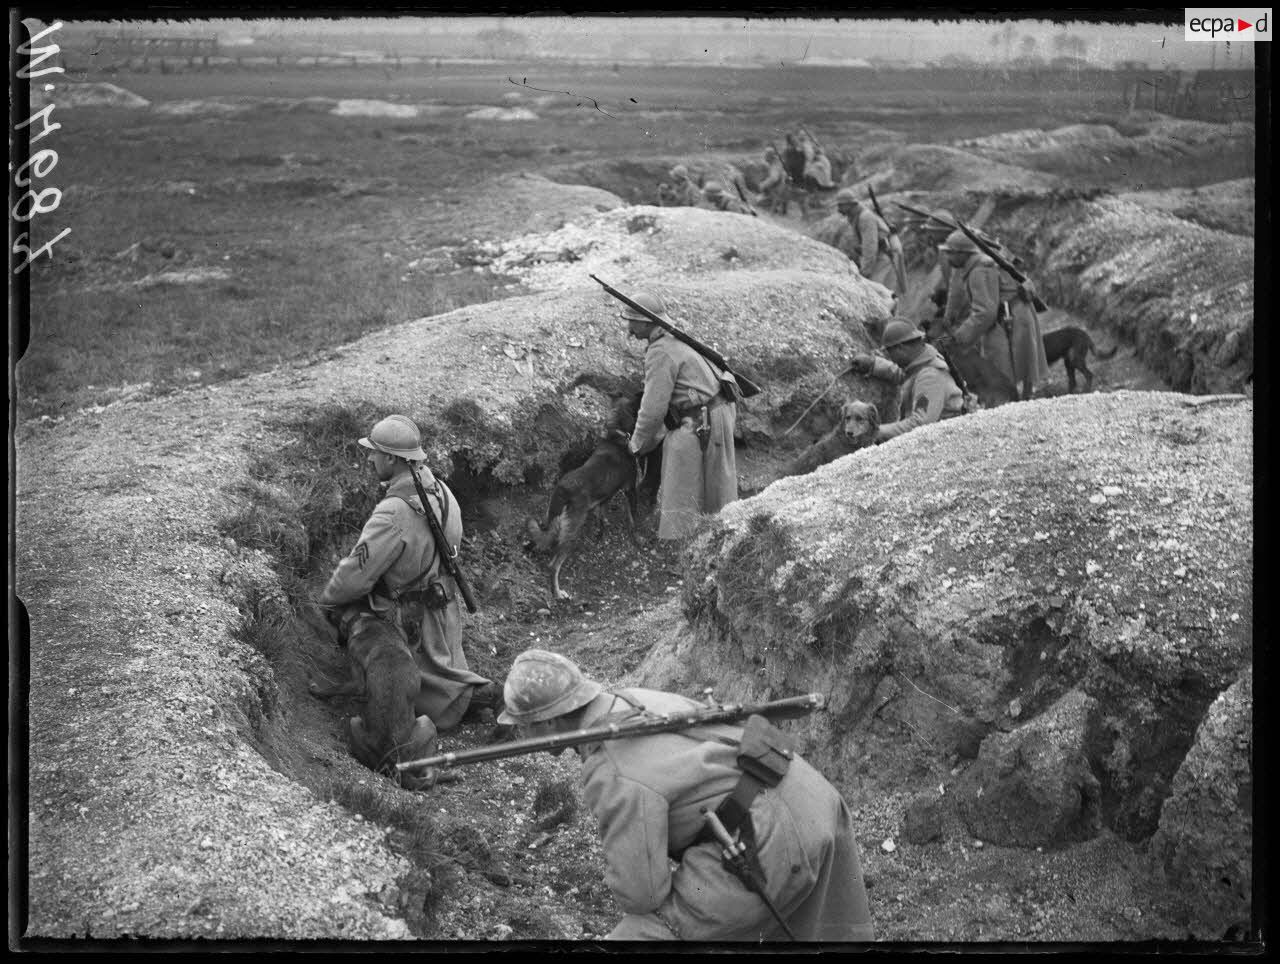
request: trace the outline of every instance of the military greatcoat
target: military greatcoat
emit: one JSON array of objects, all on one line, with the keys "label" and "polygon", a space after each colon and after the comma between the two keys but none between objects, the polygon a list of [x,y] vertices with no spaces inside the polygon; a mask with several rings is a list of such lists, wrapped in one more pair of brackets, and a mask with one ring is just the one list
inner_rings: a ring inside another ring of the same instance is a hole
[{"label": "military greatcoat", "polygon": [[[737,406],[721,399],[719,375],[705,358],[660,327],[650,338],[645,355],[645,384],[631,443],[632,452],[643,454],[662,442],[662,473],[659,492],[659,539],[679,539],[691,533],[701,514],[713,514],[738,497],[734,432]],[[707,406],[710,433],[704,448],[696,434],[703,404]],[[678,420],[678,427],[667,432],[663,423],[670,409]]]},{"label": "military greatcoat", "polygon": [[[462,625],[458,589],[453,579],[441,568],[440,556],[406,463],[400,463],[388,486],[387,491],[368,519],[352,552],[339,563],[319,599],[321,605],[336,606],[362,602],[387,619],[398,621],[396,598],[404,591],[420,589],[433,579],[441,582],[450,602],[442,609],[425,609],[416,646],[410,641],[420,673],[419,695],[415,703],[416,712],[429,716],[440,731],[458,724],[469,705],[474,688],[490,681],[470,671],[462,645]],[[416,470],[448,541],[456,551],[464,533],[459,505],[451,492],[423,465]]]},{"label": "military greatcoat", "polygon": [[1014,376],[1011,361],[1009,340],[998,318],[1000,295],[999,270],[990,258],[979,252],[973,252],[962,266],[952,268],[943,329],[952,333],[959,344],[976,348],[982,356],[1012,380]]},{"label": "military greatcoat", "polygon": [[[581,745],[583,800],[597,819],[606,866],[605,880],[625,915],[608,937],[621,940],[757,941],[787,939],[763,901],[722,865],[720,843],[698,840],[705,820],[700,808],[714,810],[736,785],[740,774],[736,760],[741,727],[716,723],[689,730]],[[757,794],[749,809],[769,897],[799,941],[872,941],[873,929],[851,814],[836,789],[797,753],[780,783]],[[621,721],[641,707],[655,713],[683,713],[702,705],[681,695],[643,689],[626,689],[601,694],[586,707],[582,727]]]},{"label": "military greatcoat", "polygon": [[854,260],[863,276],[901,294],[906,294],[899,289],[894,260],[903,258],[901,244],[891,237],[889,225],[872,210],[860,204],[856,212],[847,219],[852,229],[852,242],[858,252]]}]

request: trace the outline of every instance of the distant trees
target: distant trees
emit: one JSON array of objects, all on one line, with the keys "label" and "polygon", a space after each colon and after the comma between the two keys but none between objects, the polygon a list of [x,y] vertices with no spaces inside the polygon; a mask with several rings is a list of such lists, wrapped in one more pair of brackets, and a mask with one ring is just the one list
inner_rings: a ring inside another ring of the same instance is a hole
[{"label": "distant trees", "polygon": [[1012,55],[1012,44],[1016,30],[1013,24],[1007,23],[993,34],[989,40],[989,44],[997,53],[1003,46],[1005,59],[1010,59]]},{"label": "distant trees", "polygon": [[1064,33],[1055,34],[1052,41],[1054,52],[1060,56],[1084,58],[1088,50],[1088,43],[1080,35]]}]

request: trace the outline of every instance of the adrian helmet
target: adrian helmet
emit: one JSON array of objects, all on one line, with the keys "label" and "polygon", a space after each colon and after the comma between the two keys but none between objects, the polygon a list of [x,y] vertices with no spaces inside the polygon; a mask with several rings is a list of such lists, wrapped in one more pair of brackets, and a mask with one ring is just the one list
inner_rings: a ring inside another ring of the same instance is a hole
[{"label": "adrian helmet", "polygon": [[[631,300],[658,316],[665,317],[666,307],[662,298],[652,291],[642,290],[630,295]],[[630,306],[623,304],[620,313],[620,317],[627,322],[636,321],[652,323],[651,319],[647,317]]]},{"label": "adrian helmet", "polygon": [[421,461],[426,459],[426,455],[421,446],[421,437],[417,425],[408,417],[396,414],[388,416],[377,423],[367,436],[358,440],[361,446],[410,461]]},{"label": "adrian helmet", "polygon": [[923,229],[931,234],[944,236],[958,229],[954,214],[945,209],[938,209],[930,214],[923,224]]},{"label": "adrian helmet", "polygon": [[544,650],[530,649],[517,656],[507,676],[504,687],[505,709],[499,714],[498,723],[526,725],[556,718],[586,705],[604,690],[599,683],[587,678],[573,661],[561,655]]},{"label": "adrian helmet", "polygon": [[977,245],[962,231],[958,229],[948,235],[943,244],[938,246],[940,250],[948,252],[971,253],[978,251]]},{"label": "adrian helmet", "polygon": [[835,202],[837,208],[845,206],[854,206],[860,204],[860,200],[854,191],[848,187],[843,187],[836,193]]},{"label": "adrian helmet", "polygon": [[924,334],[909,321],[904,319],[894,317],[887,323],[882,333],[881,346],[887,348],[923,338]]}]

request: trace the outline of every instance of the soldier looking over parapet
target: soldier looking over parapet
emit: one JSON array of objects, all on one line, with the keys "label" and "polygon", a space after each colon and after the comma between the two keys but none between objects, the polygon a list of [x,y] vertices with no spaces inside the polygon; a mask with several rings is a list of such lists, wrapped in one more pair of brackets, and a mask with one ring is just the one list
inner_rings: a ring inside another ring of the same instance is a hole
[{"label": "soldier looking over parapet", "polygon": [[924,334],[906,319],[893,318],[886,324],[880,345],[888,355],[887,359],[864,353],[855,354],[849,365],[857,373],[899,384],[899,419],[879,425],[876,436],[877,443],[894,438],[922,425],[963,414],[965,410],[964,395],[951,373],[948,364],[935,348],[925,341]]}]

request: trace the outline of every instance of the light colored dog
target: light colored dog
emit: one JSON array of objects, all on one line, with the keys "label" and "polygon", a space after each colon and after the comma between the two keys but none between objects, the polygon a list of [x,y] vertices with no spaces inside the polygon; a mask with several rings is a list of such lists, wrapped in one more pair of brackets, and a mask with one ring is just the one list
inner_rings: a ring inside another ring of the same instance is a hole
[{"label": "light colored dog", "polygon": [[879,412],[875,406],[858,400],[849,400],[842,405],[839,425],[789,463],[779,477],[807,474],[822,465],[873,444],[880,423]]}]

